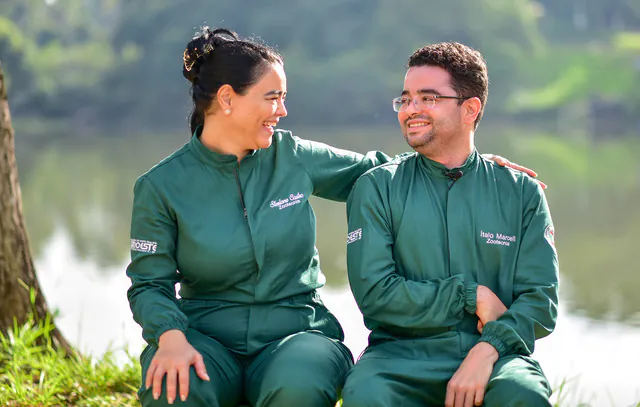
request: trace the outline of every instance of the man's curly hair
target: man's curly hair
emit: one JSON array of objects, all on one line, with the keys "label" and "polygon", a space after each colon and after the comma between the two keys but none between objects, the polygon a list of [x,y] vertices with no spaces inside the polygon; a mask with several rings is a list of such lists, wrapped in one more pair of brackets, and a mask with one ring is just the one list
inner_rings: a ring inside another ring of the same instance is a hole
[{"label": "man's curly hair", "polygon": [[[485,60],[478,50],[456,42],[447,42],[428,45],[415,51],[409,58],[406,68],[425,66],[434,66],[442,68],[451,75],[451,86],[458,96],[469,98],[476,97],[480,99],[482,105],[475,123],[476,129],[482,117],[488,96],[488,74]],[[459,100],[459,104],[463,104],[463,100]]]}]

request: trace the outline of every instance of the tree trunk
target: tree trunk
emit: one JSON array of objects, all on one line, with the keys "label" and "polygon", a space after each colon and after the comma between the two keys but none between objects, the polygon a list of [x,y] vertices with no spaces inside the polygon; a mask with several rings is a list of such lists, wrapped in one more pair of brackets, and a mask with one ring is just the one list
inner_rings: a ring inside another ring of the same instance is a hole
[{"label": "tree trunk", "polygon": [[[12,127],[3,72],[0,64],[0,330],[4,335],[14,325],[14,317],[19,324],[23,324],[31,314],[38,320],[42,320],[50,314],[35,272],[22,210],[21,194],[15,157],[14,132]],[[67,341],[56,328],[51,334],[54,344],[69,353],[71,349]],[[32,304],[31,290],[36,294]]]}]

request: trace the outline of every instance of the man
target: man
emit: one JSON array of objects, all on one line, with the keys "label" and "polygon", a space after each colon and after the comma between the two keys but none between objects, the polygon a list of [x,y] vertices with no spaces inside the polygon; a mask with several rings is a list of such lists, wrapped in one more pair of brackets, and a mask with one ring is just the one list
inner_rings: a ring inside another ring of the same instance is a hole
[{"label": "man", "polygon": [[525,174],[495,165],[480,156],[474,146],[474,133],[481,118],[488,94],[487,65],[479,52],[459,43],[441,43],[420,48],[409,59],[402,95],[392,101],[405,139],[415,151],[365,173],[357,182],[347,203],[349,230],[347,250],[350,285],[371,333],[366,351],[350,373],[343,391],[344,407],[405,406],[550,406],[551,388],[538,363],[531,357],[535,340],[553,332],[557,315],[558,264],[552,221],[541,185]]}]

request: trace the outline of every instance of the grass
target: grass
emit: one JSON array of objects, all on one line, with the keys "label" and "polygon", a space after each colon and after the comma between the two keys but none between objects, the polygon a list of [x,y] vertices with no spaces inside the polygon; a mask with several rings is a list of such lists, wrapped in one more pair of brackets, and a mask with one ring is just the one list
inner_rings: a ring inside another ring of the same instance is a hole
[{"label": "grass", "polygon": [[[37,322],[31,319],[21,326],[15,325],[6,336],[0,333],[0,406],[5,407],[109,407],[113,406],[130,407],[140,407],[135,393],[140,383],[141,371],[137,358],[130,355],[126,363],[118,364],[110,351],[98,359],[83,356],[78,353],[67,355],[53,348],[49,334],[54,327],[49,320]],[[554,391],[555,407],[590,407],[588,403],[576,401],[575,393],[571,389],[571,383],[564,381]],[[635,406],[640,407],[640,402]]]},{"label": "grass", "polygon": [[122,365],[117,364],[112,353],[107,353],[100,359],[89,358],[76,353],[68,356],[54,349],[49,335],[53,326],[49,320],[37,323],[32,319],[21,326],[15,325],[6,336],[0,334],[0,407],[28,407],[73,406],[80,407],[139,406],[136,396],[136,390],[139,385],[141,375],[139,363],[129,355],[129,361]]}]

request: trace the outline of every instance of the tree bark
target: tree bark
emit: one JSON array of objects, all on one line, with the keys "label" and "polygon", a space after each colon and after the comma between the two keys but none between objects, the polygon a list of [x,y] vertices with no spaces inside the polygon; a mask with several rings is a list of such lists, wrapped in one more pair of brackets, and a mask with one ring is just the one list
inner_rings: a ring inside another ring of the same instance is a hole
[{"label": "tree bark", "polygon": [[[4,334],[13,327],[15,318],[19,325],[25,323],[30,315],[34,316],[37,321],[45,319],[50,313],[36,275],[33,262],[23,215],[21,193],[15,156],[14,132],[12,127],[3,70],[0,64],[0,331]],[[68,353],[72,350],[66,338],[55,328],[50,334],[55,346],[64,350]],[[31,292],[36,293],[33,302]]]}]

